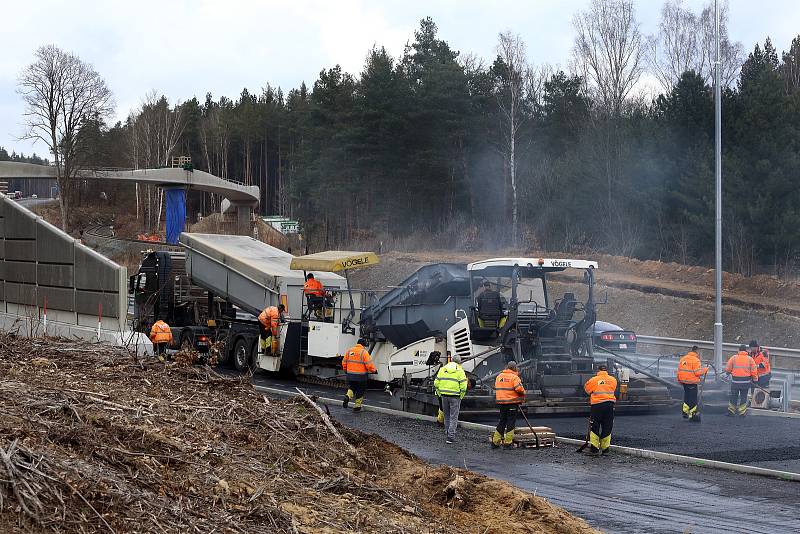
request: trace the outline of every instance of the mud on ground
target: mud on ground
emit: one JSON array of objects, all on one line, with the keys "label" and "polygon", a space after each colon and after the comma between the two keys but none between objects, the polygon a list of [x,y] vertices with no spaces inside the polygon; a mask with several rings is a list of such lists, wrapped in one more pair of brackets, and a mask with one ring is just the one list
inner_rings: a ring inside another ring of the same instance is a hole
[{"label": "mud on ground", "polygon": [[137,359],[123,349],[79,340],[21,338],[0,333],[0,532],[226,532],[230,533],[439,532],[443,533],[528,532],[554,533],[595,532],[585,522],[535,496],[507,484],[461,469],[430,465],[382,439],[332,423],[312,403],[301,400],[270,400],[254,392],[248,378],[223,377],[209,368]]}]

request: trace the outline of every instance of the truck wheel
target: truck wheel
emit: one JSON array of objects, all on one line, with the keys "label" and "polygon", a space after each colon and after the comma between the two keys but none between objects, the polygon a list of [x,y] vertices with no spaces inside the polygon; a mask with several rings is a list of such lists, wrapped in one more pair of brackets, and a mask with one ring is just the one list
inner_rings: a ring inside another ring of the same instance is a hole
[{"label": "truck wheel", "polygon": [[232,361],[233,351],[229,347],[227,338],[220,346],[219,352],[217,358],[217,365],[222,367],[226,367],[230,365]]},{"label": "truck wheel", "polygon": [[233,363],[236,370],[243,372],[250,369],[252,359],[251,354],[251,349],[250,344],[246,338],[241,337],[235,342],[233,357]]},{"label": "truck wheel", "polygon": [[188,334],[184,334],[181,339],[180,346],[180,350],[187,351],[191,351],[194,347],[193,340],[192,336]]}]

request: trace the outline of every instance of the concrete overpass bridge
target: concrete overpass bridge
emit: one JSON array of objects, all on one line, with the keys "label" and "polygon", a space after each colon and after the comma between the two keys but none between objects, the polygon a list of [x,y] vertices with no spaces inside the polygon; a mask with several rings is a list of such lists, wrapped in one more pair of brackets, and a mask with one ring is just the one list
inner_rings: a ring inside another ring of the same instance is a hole
[{"label": "concrete overpass bridge", "polygon": [[[253,209],[259,202],[259,187],[246,185],[223,179],[206,172],[197,170],[190,171],[182,168],[161,168],[157,169],[139,169],[135,170],[115,169],[87,170],[79,173],[78,179],[103,179],[154,185],[164,188],[179,187],[218,194],[229,201],[231,209],[236,210],[240,226],[249,225]],[[40,179],[56,179],[56,168],[51,166],[2,161],[0,165],[0,180],[17,178]]]}]

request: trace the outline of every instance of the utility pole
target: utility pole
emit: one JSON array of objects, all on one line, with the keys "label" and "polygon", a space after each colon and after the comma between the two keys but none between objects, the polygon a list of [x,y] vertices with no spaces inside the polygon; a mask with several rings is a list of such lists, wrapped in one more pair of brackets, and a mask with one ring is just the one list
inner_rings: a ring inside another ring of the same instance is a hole
[{"label": "utility pole", "polygon": [[722,353],[723,334],[722,313],[722,170],[721,147],[721,79],[720,48],[720,16],[718,0],[715,0],[715,68],[714,72],[715,94],[715,188],[716,192],[715,213],[715,313],[714,336],[714,360],[717,370],[721,369],[723,364]]}]

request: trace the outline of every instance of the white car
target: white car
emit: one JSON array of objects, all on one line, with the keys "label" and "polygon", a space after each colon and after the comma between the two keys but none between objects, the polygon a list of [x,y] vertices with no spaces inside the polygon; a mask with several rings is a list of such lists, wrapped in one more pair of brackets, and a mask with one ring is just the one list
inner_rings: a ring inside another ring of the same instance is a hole
[{"label": "white car", "polygon": [[38,197],[38,195],[36,194],[32,194],[31,197],[33,199],[37,199]]}]

